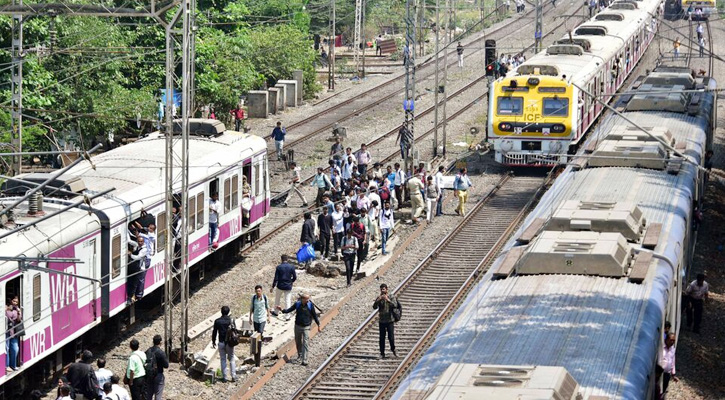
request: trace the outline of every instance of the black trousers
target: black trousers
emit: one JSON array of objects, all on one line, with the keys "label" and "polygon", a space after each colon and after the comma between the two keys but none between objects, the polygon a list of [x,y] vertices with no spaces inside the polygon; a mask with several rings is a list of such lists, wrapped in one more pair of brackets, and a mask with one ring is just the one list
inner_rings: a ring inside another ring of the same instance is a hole
[{"label": "black trousers", "polygon": [[379,322],[379,344],[381,356],[385,354],[385,338],[387,333],[387,335],[390,346],[391,351],[395,352],[394,333],[394,322],[385,322],[387,323]]},{"label": "black trousers", "polygon": [[694,315],[694,325],[693,330],[695,333],[699,333],[701,325],[704,305],[704,300],[700,299],[695,299],[689,298],[689,307],[686,307],[686,318],[688,327],[693,326],[693,313]]},{"label": "black trousers", "polygon": [[[360,267],[363,260],[367,255],[368,249],[368,244],[360,244],[358,249],[357,252],[357,269],[358,271]],[[362,243],[362,240],[358,242]]]},{"label": "black trousers", "polygon": [[672,376],[670,373],[664,372],[663,375],[663,381],[662,392],[663,396],[667,394],[666,393],[668,387]]},{"label": "black trousers", "polygon": [[398,209],[401,209],[403,204],[403,187],[401,186],[396,185],[394,188],[395,191],[395,195],[398,202]]},{"label": "black trousers", "polygon": [[343,253],[344,261],[346,269],[346,273],[347,283],[349,286],[351,283],[352,278],[354,270],[355,262],[355,258],[356,254],[354,253],[349,254],[347,253]]},{"label": "black trousers", "polygon": [[143,400],[146,389],[145,384],[145,377],[141,377],[133,379],[133,383],[130,387],[131,396],[132,400]]},{"label": "black trousers", "polygon": [[337,232],[335,233],[334,234],[334,241],[333,239],[334,245],[334,251],[336,255],[341,246],[341,242],[344,235],[344,232]]},{"label": "black trousers", "polygon": [[325,258],[329,257],[330,243],[330,234],[328,233],[320,233],[319,238],[321,249],[320,248],[321,253]]}]

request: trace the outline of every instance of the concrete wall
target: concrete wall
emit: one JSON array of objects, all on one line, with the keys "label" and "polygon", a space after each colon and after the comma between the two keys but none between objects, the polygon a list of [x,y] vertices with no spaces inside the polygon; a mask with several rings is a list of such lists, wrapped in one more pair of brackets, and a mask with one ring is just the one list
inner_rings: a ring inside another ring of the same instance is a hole
[{"label": "concrete wall", "polygon": [[303,97],[304,93],[303,88],[303,71],[301,70],[296,70],[294,71],[293,72],[293,78],[297,83],[297,101],[298,105],[301,105],[303,101]]},{"label": "concrete wall", "polygon": [[247,95],[247,104],[249,116],[251,118],[268,118],[268,91],[257,91],[249,91]]},{"label": "concrete wall", "polygon": [[287,107],[297,107],[297,93],[298,89],[297,85],[297,81],[293,80],[280,80],[276,83],[280,84],[284,84],[287,88],[285,99],[285,103]]},{"label": "concrete wall", "polygon": [[283,111],[287,108],[286,107],[287,87],[288,86],[280,83],[277,83],[274,87],[279,89],[278,99],[278,111]]},{"label": "concrete wall", "polygon": [[269,92],[268,101],[268,110],[270,114],[277,114],[278,110],[278,103],[279,89],[277,88],[268,88],[268,94]]}]

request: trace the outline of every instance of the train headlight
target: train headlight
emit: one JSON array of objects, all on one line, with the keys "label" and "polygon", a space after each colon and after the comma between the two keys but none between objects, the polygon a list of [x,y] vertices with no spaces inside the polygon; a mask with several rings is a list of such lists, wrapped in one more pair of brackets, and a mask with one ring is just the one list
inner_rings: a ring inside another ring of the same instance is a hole
[{"label": "train headlight", "polygon": [[561,133],[565,132],[566,128],[565,125],[561,124],[555,124],[551,126],[551,132],[557,133]]},{"label": "train headlight", "polygon": [[511,123],[510,123],[503,122],[498,125],[500,131],[509,132],[513,131],[513,127]]}]

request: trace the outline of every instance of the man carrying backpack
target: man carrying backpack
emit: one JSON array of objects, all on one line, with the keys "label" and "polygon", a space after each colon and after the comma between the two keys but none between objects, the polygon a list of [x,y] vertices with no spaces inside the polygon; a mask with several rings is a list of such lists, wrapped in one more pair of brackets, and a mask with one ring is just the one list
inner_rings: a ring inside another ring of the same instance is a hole
[{"label": "man carrying backpack", "polygon": [[315,309],[315,305],[311,302],[309,294],[304,293],[300,297],[292,306],[286,309],[277,306],[277,309],[286,314],[296,310],[295,326],[294,329],[296,347],[298,354],[298,358],[301,362],[301,366],[308,366],[307,360],[309,348],[309,333],[313,319],[318,326],[318,333],[322,331],[318,317]]},{"label": "man carrying backpack", "polygon": [[262,336],[266,323],[270,321],[270,310],[267,297],[263,293],[263,289],[261,285],[255,285],[255,295],[251,298],[250,314],[249,321],[254,327],[254,331],[259,332]]},{"label": "man carrying backpack", "polygon": [[232,382],[236,382],[236,363],[234,359],[234,347],[229,344],[225,344],[228,332],[231,328],[233,322],[230,316],[230,308],[224,305],[221,309],[222,316],[214,321],[212,336],[212,347],[216,349],[217,333],[219,338],[219,355],[221,364],[222,382],[226,382],[226,375],[227,359],[230,363],[230,374]]},{"label": "man carrying backpack", "polygon": [[162,336],[157,334],[153,338],[153,346],[146,350],[146,361],[145,366],[147,391],[146,400],[163,400],[163,392],[165,384],[164,369],[169,367],[169,362],[167,356],[160,346],[162,342]]},{"label": "man carrying backpack", "polygon": [[379,345],[381,358],[386,358],[385,351],[385,336],[387,335],[393,355],[397,357],[394,340],[394,323],[399,320],[402,312],[402,308],[400,304],[392,294],[388,294],[388,286],[384,283],[380,285],[380,294],[376,299],[373,305],[373,309],[379,310]]}]

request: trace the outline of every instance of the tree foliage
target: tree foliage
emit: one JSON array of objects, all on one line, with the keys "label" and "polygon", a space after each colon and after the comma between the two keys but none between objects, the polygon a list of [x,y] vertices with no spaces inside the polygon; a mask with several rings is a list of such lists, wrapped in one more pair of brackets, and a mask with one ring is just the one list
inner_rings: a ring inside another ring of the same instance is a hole
[{"label": "tree foliage", "polygon": [[[165,32],[163,27],[146,20],[56,16],[29,18],[24,24],[23,80],[24,148],[28,150],[47,150],[54,138],[89,146],[94,139],[109,132],[137,134],[136,119],[148,121],[144,127],[149,127],[156,118],[159,90],[165,86]],[[310,29],[312,19],[307,0],[198,0],[195,72],[195,98],[197,110],[203,104],[210,104],[217,108],[217,115],[225,115],[248,90],[262,89],[280,79],[290,79],[295,68],[305,71],[304,90],[308,96],[319,90],[313,65],[316,55],[312,48]],[[10,137],[11,57],[12,19],[0,15],[0,141],[7,143]],[[77,0],[82,2],[95,3],[90,0]]]}]

